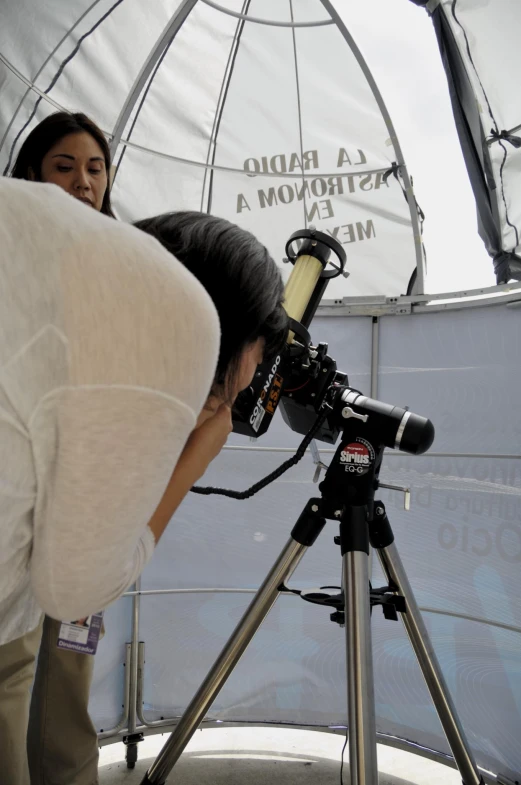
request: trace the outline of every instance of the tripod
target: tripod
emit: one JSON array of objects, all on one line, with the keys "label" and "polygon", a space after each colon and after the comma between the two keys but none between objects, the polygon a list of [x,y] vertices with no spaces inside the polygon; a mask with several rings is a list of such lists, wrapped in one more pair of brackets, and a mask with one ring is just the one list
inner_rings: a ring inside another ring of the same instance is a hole
[{"label": "tripod", "polygon": [[[167,776],[180,756],[214,700],[308,548],[314,543],[328,519],[339,522],[340,531],[334,542],[341,547],[343,593],[334,598],[314,596],[305,599],[342,608],[334,612],[331,619],[345,624],[347,672],[347,694],[351,785],[378,785],[378,774],[371,636],[371,605],[382,604],[386,618],[395,618],[400,613],[452,751],[464,785],[484,785],[458,717],[394,542],[394,536],[382,502],[373,500],[385,447],[370,416],[357,414],[351,407],[343,407],[341,416],[349,421],[343,424],[340,444],[320,486],[321,497],[309,499],[292,531],[289,540],[167,742],[140,785],[164,785]],[[389,585],[377,591],[371,591],[369,575],[369,545],[376,550]],[[402,434],[398,434],[395,445],[399,447]]]}]

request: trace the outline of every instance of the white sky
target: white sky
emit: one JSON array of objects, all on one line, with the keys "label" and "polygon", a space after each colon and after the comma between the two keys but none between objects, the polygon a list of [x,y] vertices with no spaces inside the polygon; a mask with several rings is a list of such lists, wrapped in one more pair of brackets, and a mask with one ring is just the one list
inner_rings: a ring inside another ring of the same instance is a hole
[{"label": "white sky", "polygon": [[413,176],[416,198],[425,214],[424,235],[428,267],[426,291],[432,293],[495,285],[493,265],[477,232],[475,203],[454,124],[446,79],[432,23],[426,11],[407,0],[338,0],[335,4],[368,64],[383,96],[395,127],[409,172]]}]

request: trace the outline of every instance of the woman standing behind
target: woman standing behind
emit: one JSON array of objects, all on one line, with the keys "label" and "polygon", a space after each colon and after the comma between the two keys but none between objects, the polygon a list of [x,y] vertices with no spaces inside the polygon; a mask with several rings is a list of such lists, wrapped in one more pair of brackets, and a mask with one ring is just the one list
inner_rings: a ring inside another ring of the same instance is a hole
[{"label": "woman standing behind", "polygon": [[110,151],[103,132],[95,123],[82,113],[71,114],[64,112],[58,112],[47,117],[30,133],[21,148],[11,174],[15,178],[56,184],[69,194],[104,214],[114,217],[110,201],[109,177],[110,169]]},{"label": "woman standing behind", "polygon": [[[27,667],[32,669],[39,649],[28,724],[27,749],[31,785],[69,783],[76,785],[93,785],[97,782],[98,758],[97,732],[87,711],[95,657],[56,647],[61,623],[45,615],[43,624],[20,640]],[[11,174],[15,178],[56,184],[87,206],[113,218],[109,185],[110,161],[109,147],[101,129],[84,114],[59,112],[46,117],[29,135],[22,146]],[[7,700],[5,716],[0,710],[0,726],[4,739],[16,738],[16,733],[10,733],[9,728],[27,720],[16,715],[14,708],[19,702]],[[7,754],[20,758],[18,767],[14,761],[2,763],[9,770],[23,770],[26,751],[22,749],[9,749]]]}]

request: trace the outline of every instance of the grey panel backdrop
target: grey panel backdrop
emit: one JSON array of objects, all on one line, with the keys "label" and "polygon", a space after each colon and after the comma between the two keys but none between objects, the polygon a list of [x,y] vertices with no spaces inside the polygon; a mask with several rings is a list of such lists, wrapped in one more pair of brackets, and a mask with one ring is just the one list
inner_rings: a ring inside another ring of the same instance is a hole
[{"label": "grey panel backdrop", "polygon": [[100,641],[95,663],[95,672],[94,681],[89,708],[98,732],[108,731],[117,725],[123,712],[125,673],[126,643],[131,641],[131,599],[126,597],[113,604],[105,613],[104,621],[105,627],[105,635]]},{"label": "grey panel backdrop", "polygon": [[[479,765],[517,777],[521,767],[521,627],[521,459],[492,457],[494,453],[519,454],[518,368],[521,355],[517,334],[519,311],[496,307],[382,319],[380,343],[379,397],[432,417],[438,429],[431,456],[411,457],[388,451],[381,480],[412,487],[412,510],[404,513],[402,495],[382,490],[395,531],[398,546],[415,591]],[[171,524],[143,577],[143,588],[257,588],[280,551],[305,501],[318,490],[311,481],[314,466],[309,456],[270,487],[245,503],[216,497],[189,497]],[[322,726],[346,723],[343,631],[329,621],[328,612],[293,597],[281,597],[212,708],[210,717],[223,720],[281,722]],[[180,715],[249,602],[250,594],[207,593],[143,597],[140,639],[146,642],[144,709],[147,720]],[[385,621],[379,611],[373,618],[374,652],[378,730],[448,753],[449,749],[401,624]],[[369,393],[370,318],[320,318],[313,323],[314,338],[329,341],[331,352],[351,375],[352,384]],[[273,450],[224,450],[203,482],[242,489],[248,487],[288,456]],[[340,583],[340,556],[331,540],[337,529],[331,522],[294,574],[291,585],[298,588]],[[107,635],[99,651],[92,709],[98,725],[111,677],[115,690],[122,647],[121,629],[114,632],[109,615]],[[279,421],[258,445],[294,445],[298,440]],[[482,458],[435,455],[441,452],[487,454]],[[373,580],[379,584],[382,575],[376,565]],[[130,603],[124,598],[114,609]]]},{"label": "grey panel backdrop", "polygon": [[521,438],[521,401],[519,393],[519,359],[521,355],[520,311],[499,306],[432,314],[422,314],[415,317],[385,317],[381,324],[381,363],[379,375],[379,396],[384,400],[409,404],[413,410],[427,413],[436,424],[436,439],[432,450],[439,452],[506,453],[519,453]]}]

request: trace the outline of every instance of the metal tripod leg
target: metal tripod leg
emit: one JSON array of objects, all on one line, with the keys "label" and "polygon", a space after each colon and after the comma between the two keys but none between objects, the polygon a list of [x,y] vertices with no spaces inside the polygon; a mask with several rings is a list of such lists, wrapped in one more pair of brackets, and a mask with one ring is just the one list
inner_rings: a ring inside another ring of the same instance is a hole
[{"label": "metal tripod leg", "polygon": [[340,540],[343,564],[343,580],[347,673],[348,722],[351,785],[378,785],[377,749],[371,636],[370,591],[369,576],[369,535],[366,506],[351,506],[346,508],[340,524]]},{"label": "metal tripod leg", "polygon": [[388,580],[406,600],[406,613],[401,614],[409,639],[414,650],[434,704],[443,727],[464,785],[484,785],[484,781],[479,773],[469,745],[457,714],[421,614],[414,596],[395,544],[391,544],[377,550],[382,567]]},{"label": "metal tripod leg", "polygon": [[368,557],[364,551],[347,552],[343,557],[344,571],[345,624],[347,664],[348,718],[349,750],[351,785],[378,785],[378,777],[376,733],[371,634]]},{"label": "metal tripod leg", "polygon": [[313,543],[325,524],[325,519],[320,516],[321,499],[310,499],[293,530],[291,537],[202,684],[181,718],[175,729],[142,781],[141,785],[164,785],[167,776],[185,748],[251,640],[276,600],[281,586],[289,579],[309,546]]}]

